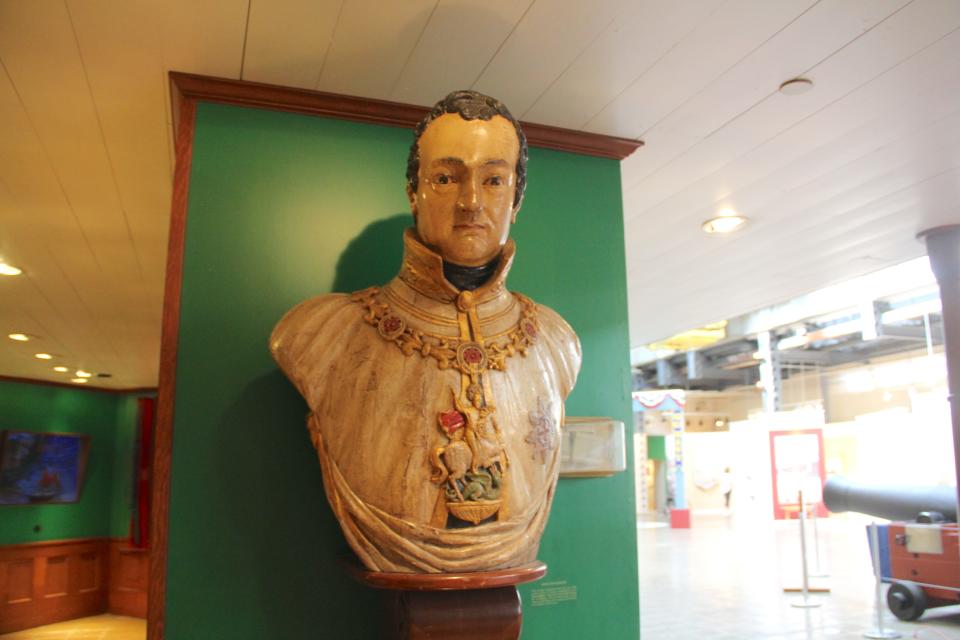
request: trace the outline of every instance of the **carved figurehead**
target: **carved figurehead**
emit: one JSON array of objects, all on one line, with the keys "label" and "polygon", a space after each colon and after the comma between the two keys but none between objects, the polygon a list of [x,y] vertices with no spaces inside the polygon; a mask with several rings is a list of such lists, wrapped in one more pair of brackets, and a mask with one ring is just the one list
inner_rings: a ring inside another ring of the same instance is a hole
[{"label": "carved figurehead", "polygon": [[505,288],[516,249],[509,235],[523,198],[528,147],[518,123],[501,102],[471,91],[457,91],[440,101],[417,127],[407,166],[407,190],[415,225],[404,234],[405,253],[400,272],[389,284],[346,295],[330,294],[307,300],[288,312],[273,331],[269,345],[276,361],[312,409],[307,423],[320,460],[326,493],[348,542],[368,569],[391,572],[455,572],[496,570],[534,561],[557,481],[563,403],[575,383],[581,359],[579,342],[570,327],[553,311]]}]

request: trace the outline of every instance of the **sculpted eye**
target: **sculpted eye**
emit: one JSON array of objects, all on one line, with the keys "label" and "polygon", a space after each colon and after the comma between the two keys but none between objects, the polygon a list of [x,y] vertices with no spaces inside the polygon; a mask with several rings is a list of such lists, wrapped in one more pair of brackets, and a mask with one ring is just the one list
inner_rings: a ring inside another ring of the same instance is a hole
[{"label": "sculpted eye", "polygon": [[493,186],[500,186],[504,184],[504,179],[500,176],[492,176],[487,179],[486,184]]},{"label": "sculpted eye", "polygon": [[451,183],[454,181],[452,176],[448,174],[439,174],[435,177],[434,182],[439,185],[446,185]]}]

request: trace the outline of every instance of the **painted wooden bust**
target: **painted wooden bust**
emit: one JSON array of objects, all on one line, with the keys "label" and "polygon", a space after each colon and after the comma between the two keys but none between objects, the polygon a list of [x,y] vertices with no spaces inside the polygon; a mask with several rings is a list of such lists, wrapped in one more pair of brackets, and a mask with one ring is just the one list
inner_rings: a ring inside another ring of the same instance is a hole
[{"label": "painted wooden bust", "polygon": [[563,403],[574,385],[581,362],[580,342],[568,324],[555,312],[505,288],[515,251],[509,232],[523,198],[527,144],[518,123],[499,101],[471,91],[458,91],[439,102],[417,128],[408,164],[408,193],[415,225],[404,233],[405,252],[400,272],[387,286],[312,298],[291,309],[276,326],[269,343],[274,359],[310,405],[309,430],[320,460],[327,497],[350,545],[368,569],[386,572],[467,572],[510,568],[534,561],[557,483]]}]

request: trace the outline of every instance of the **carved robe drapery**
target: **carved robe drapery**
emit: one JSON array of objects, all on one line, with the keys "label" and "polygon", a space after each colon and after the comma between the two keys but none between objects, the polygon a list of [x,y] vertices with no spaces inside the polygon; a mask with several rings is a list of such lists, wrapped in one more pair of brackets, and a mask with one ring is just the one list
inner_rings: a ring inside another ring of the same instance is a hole
[{"label": "carved robe drapery", "polygon": [[[461,292],[443,278],[442,259],[417,241],[411,229],[404,235],[405,251],[401,273],[386,286],[354,293],[322,295],[297,305],[280,320],[269,341],[276,362],[305,398],[311,410],[307,425],[319,455],[327,497],[348,541],[368,569],[392,572],[457,572],[493,570],[521,565],[534,560],[556,486],[563,403],[575,383],[581,360],[580,344],[570,326],[556,313],[506,289],[505,282],[515,252],[512,240],[505,247],[495,274],[477,291]],[[494,499],[476,503],[494,505],[495,513],[476,524],[451,516],[452,501],[464,500],[465,481],[438,483],[436,463],[458,427],[474,437],[470,447],[483,451],[485,463],[498,484]],[[476,395],[479,408],[475,413],[467,403]]]}]

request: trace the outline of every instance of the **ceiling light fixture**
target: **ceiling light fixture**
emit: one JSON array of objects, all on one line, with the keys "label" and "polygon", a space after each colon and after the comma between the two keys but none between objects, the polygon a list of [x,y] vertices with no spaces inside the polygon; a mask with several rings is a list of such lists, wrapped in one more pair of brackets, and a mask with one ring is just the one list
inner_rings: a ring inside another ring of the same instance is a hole
[{"label": "ceiling light fixture", "polygon": [[8,338],[12,340],[22,342],[26,342],[30,340],[31,336],[21,333],[12,333],[8,334]]},{"label": "ceiling light fixture", "polygon": [[68,368],[64,366],[57,366],[53,368],[54,371],[63,373],[68,371]]},{"label": "ceiling light fixture", "polygon": [[799,95],[807,92],[811,90],[813,86],[813,82],[806,78],[798,77],[786,81],[781,84],[779,88],[779,92],[785,95]]},{"label": "ceiling light fixture", "polygon": [[92,374],[83,370],[77,370],[76,372],[76,376],[80,378],[88,378],[92,377]]},{"label": "ceiling light fixture", "polygon": [[52,354],[46,353],[37,353],[36,352],[35,357],[42,360],[49,360],[53,358]]},{"label": "ceiling light fixture", "polygon": [[14,276],[22,274],[22,270],[12,265],[10,265],[4,262],[0,261],[0,275],[10,276]]},{"label": "ceiling light fixture", "polygon": [[84,384],[88,382],[89,381],[85,378],[75,378],[71,379],[71,382],[80,384]]},{"label": "ceiling light fixture", "polygon": [[746,224],[747,218],[739,215],[734,211],[730,209],[724,209],[719,212],[719,215],[706,221],[701,225],[704,232],[713,234],[718,233],[720,234],[733,232]]}]

